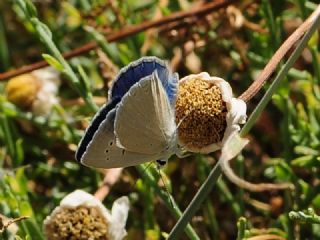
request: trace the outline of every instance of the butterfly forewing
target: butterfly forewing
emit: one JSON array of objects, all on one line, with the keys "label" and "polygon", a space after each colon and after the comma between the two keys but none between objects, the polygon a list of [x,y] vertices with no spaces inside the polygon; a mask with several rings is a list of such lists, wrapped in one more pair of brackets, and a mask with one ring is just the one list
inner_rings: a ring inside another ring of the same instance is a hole
[{"label": "butterfly forewing", "polygon": [[[165,75],[168,70],[168,67],[165,62],[156,57],[143,57],[131,63],[127,66],[121,69],[120,73],[118,75],[115,79],[112,87],[110,91],[110,99],[117,97],[122,98],[136,82],[138,82],[143,78],[150,75],[155,71],[157,71],[163,75]],[[163,84],[168,85],[168,78],[163,78],[164,81]]]},{"label": "butterfly forewing", "polygon": [[170,103],[163,86],[158,77],[157,72],[153,72],[155,73],[141,80],[131,88],[129,92],[124,96],[117,110],[115,121],[115,134],[120,145],[121,146],[129,151],[153,155],[158,154],[168,147],[174,135],[175,129],[174,115]]}]

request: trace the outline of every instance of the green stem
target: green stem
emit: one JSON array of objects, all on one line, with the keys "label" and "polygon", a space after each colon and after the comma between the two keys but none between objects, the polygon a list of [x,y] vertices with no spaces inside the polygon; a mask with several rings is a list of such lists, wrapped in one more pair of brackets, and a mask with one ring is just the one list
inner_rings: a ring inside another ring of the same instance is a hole
[{"label": "green stem", "polygon": [[[238,188],[237,191],[237,200],[234,202],[237,202],[239,207],[239,212],[237,216],[239,219],[240,215],[243,215],[244,213],[244,189],[242,188]],[[244,174],[244,159],[243,155],[238,155],[238,157],[236,159],[236,168],[238,171],[238,176],[242,178],[243,178]]]},{"label": "green stem", "polygon": [[220,165],[216,163],[216,165],[212,170],[209,175],[196,194],[184,212],[182,216],[172,230],[169,235],[168,240],[174,240],[179,239],[180,236],[185,227],[193,216],[194,216],[196,212],[200,207],[202,203],[206,198],[215,184],[219,177],[220,177],[221,173]]},{"label": "green stem", "polygon": [[[214,239],[218,239],[219,227],[214,208],[211,201],[207,200],[205,204],[205,208],[203,212],[205,216],[209,226],[208,226],[211,232],[213,240]],[[199,179],[202,183],[206,178],[207,172],[210,172],[206,170],[208,170],[210,166],[209,165],[203,158],[203,155],[199,154],[197,154],[196,160],[198,163],[198,173]]]},{"label": "green stem", "polygon": [[[146,183],[150,185],[157,193],[164,202],[167,207],[174,216],[178,219],[182,217],[182,213],[178,206],[171,195],[167,192],[166,193],[163,189],[159,188],[158,184],[156,180],[153,176],[148,169],[146,169],[141,165],[137,165],[136,168],[140,174],[144,179]],[[189,238],[193,240],[200,239],[193,228],[192,228],[190,224],[188,224],[185,230],[185,231]]]},{"label": "green stem", "polygon": [[0,19],[0,55],[1,63],[0,70],[4,72],[4,71],[8,69],[10,65],[10,57],[8,49],[9,49],[8,46],[6,36],[6,30],[5,28],[3,16],[1,14]]},{"label": "green stem", "polygon": [[238,229],[237,240],[241,240],[245,239],[246,221],[247,223],[246,218],[242,217],[238,219],[237,225]]},{"label": "green stem", "polygon": [[241,214],[241,210],[240,206],[235,198],[224,181],[219,181],[217,184],[217,186],[219,190],[220,193],[224,195],[220,197],[220,198],[224,200],[227,204],[231,206],[231,208],[236,216],[238,218]]},{"label": "green stem", "polygon": [[309,48],[311,52],[312,56],[312,60],[313,66],[315,70],[315,76],[312,77],[313,85],[313,92],[316,98],[316,99],[320,101],[320,65],[318,59],[318,50],[316,46],[314,47]]},{"label": "green stem", "polygon": [[314,224],[320,224],[320,216],[316,215],[313,209],[312,208],[308,208],[306,212],[301,211],[295,212],[296,211],[292,211],[289,213],[289,217],[292,221],[293,220],[297,221],[301,223]]}]

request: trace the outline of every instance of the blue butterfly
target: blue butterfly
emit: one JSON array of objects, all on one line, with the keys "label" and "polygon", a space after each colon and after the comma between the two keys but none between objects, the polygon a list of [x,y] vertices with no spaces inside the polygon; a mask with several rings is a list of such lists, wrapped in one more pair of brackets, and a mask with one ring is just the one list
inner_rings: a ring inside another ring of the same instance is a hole
[{"label": "blue butterfly", "polygon": [[175,118],[175,104],[178,88],[178,73],[172,73],[167,64],[163,61],[155,57],[143,57],[120,70],[109,93],[109,101],[97,112],[79,144],[76,154],[76,159],[83,164],[88,166],[100,168],[107,168],[124,167],[136,165],[150,161],[156,161],[161,165],[165,164],[167,159],[174,154],[179,154],[180,150],[177,143],[177,138]]}]

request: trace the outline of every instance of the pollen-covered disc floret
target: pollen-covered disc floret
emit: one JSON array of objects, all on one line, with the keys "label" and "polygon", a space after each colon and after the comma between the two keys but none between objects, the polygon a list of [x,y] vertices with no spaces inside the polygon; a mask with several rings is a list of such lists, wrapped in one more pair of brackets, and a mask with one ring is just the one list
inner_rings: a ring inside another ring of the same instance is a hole
[{"label": "pollen-covered disc floret", "polygon": [[129,203],[127,197],[120,198],[114,202],[111,212],[104,207],[100,201],[93,196],[81,190],[77,190],[65,197],[57,208],[53,211],[51,215],[46,218],[44,222],[44,230],[47,240],[87,239],[108,240],[121,240],[126,234],[125,225],[129,208]]},{"label": "pollen-covered disc floret", "polygon": [[216,77],[211,77],[208,73],[204,72],[203,73],[190,75],[180,80],[178,96],[176,103],[176,122],[178,126],[178,142],[186,151],[207,153],[215,151],[221,148],[229,135],[235,131],[240,131],[239,123],[244,123],[246,118],[246,104],[241,100],[232,98],[232,90],[230,86],[224,79]]}]

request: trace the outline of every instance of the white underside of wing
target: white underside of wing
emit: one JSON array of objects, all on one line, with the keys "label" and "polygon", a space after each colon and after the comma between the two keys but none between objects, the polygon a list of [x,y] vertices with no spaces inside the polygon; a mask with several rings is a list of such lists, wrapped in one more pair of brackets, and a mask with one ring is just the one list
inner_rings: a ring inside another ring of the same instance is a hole
[{"label": "white underside of wing", "polygon": [[92,167],[101,168],[113,168],[133,166],[150,161],[158,160],[158,156],[146,154],[131,152],[117,146],[116,143],[116,139],[114,133],[114,127],[115,109],[108,113],[106,118],[100,125],[98,129],[95,133],[91,141],[88,145],[86,150],[81,159],[81,163],[88,166]]},{"label": "white underside of wing", "polygon": [[171,108],[170,103],[162,84],[158,78],[156,71],[155,73],[139,81],[139,82],[132,86],[130,90],[122,99],[117,110],[115,121],[115,134],[119,143],[118,145],[129,151],[152,155],[159,155],[159,153],[170,147],[169,145],[173,143],[172,138],[174,137],[176,128],[173,110]]}]

